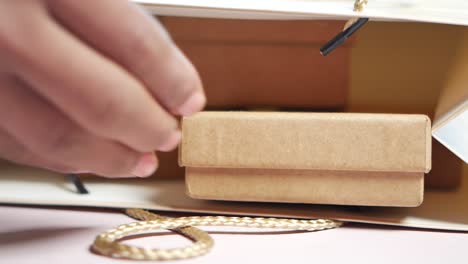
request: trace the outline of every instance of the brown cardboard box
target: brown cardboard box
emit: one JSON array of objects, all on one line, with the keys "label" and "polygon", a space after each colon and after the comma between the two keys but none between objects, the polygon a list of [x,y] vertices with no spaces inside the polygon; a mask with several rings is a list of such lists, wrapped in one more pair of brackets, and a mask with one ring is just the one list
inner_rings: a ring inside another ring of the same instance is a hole
[{"label": "brown cardboard box", "polygon": [[220,112],[204,112],[182,120],[183,140],[180,152],[180,164],[186,167],[187,188],[191,197],[208,199],[332,204],[394,206],[417,206],[422,202],[423,184],[423,174],[431,169],[431,145],[430,122],[426,115],[357,114],[337,113]]},{"label": "brown cardboard box", "polygon": [[[460,186],[463,176],[463,168],[464,164],[463,161],[443,145],[433,138],[432,141],[432,170],[425,175],[424,184],[425,188],[440,189],[444,189],[446,190],[458,188]],[[385,105],[378,108],[369,108],[365,107],[361,109],[352,108],[355,112],[377,112],[384,113],[425,114],[433,119],[434,114],[429,111],[424,111],[420,109],[409,109],[404,107],[392,109],[385,109]]]},{"label": "brown cardboard box", "polygon": [[[452,152],[436,140],[433,137],[432,142],[432,170],[426,174],[424,182],[425,188],[442,189],[453,189],[460,186],[463,176],[463,167],[465,163]],[[368,108],[359,109],[364,112],[370,112],[393,113],[397,112],[402,113],[425,114],[433,119],[434,114],[426,111],[414,109],[411,110],[403,107],[399,109],[390,110],[385,108],[385,106],[381,106],[380,108],[372,110]],[[358,109],[354,108],[356,112]]]},{"label": "brown cardboard box", "polygon": [[349,82],[349,68],[350,42],[326,58],[320,55],[319,47],[343,28],[343,21],[268,21],[164,17],[160,19],[179,46],[195,65],[201,76],[207,96],[208,108],[217,109],[264,107],[323,109],[343,109],[347,98]]}]

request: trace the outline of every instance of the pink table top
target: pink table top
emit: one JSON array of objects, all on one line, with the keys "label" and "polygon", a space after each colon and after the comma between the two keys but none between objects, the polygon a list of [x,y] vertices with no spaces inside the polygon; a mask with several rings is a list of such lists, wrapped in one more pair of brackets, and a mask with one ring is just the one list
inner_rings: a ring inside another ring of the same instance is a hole
[{"label": "pink table top", "polygon": [[[202,228],[211,232],[215,241],[215,247],[209,254],[195,259],[179,261],[173,263],[276,263],[284,262],[301,263],[384,263],[466,263],[468,256],[468,237],[467,233],[444,232],[349,224],[337,229],[318,232],[276,232],[230,228]],[[145,263],[143,262],[112,259],[94,254],[89,249],[94,238],[98,233],[133,220],[116,210],[99,210],[68,208],[55,209],[51,208],[0,206],[1,217],[0,222],[0,263],[10,263],[15,264],[34,263]],[[138,245],[149,245],[163,248],[178,247],[190,244],[185,238],[162,231],[158,235],[126,242]]]}]

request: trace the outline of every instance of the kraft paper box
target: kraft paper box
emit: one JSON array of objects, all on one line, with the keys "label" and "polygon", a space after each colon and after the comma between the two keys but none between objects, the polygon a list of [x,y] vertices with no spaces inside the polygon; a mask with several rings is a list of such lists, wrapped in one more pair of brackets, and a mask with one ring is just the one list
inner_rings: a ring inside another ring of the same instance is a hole
[{"label": "kraft paper box", "polygon": [[[424,106],[434,110],[433,102],[437,101],[439,89],[447,86],[448,73],[453,71],[448,69],[452,62],[461,57],[455,55],[457,50],[468,46],[462,45],[461,36],[468,36],[468,17],[465,1],[434,1],[412,2],[395,0],[387,1],[371,1],[362,13],[353,12],[353,1],[291,1],[287,0],[264,1],[229,1],[143,0],[137,1],[157,15],[244,19],[290,20],[300,19],[339,20],[344,24],[348,18],[365,15],[372,21],[356,33],[358,40],[353,45],[351,55],[351,85],[348,100],[349,109],[365,104],[391,106],[397,110],[411,106],[417,107]],[[133,207],[165,211],[208,213],[228,215],[289,217],[310,219],[315,218],[329,218],[352,222],[358,222],[421,228],[463,231],[468,231],[468,185],[465,180],[468,175],[468,166],[463,166],[465,177],[458,189],[450,191],[425,190],[424,201],[419,207],[364,207],[302,204],[224,202],[215,202],[187,197],[184,181],[165,181],[156,177],[148,179],[125,179],[113,180],[98,178],[82,178],[90,193],[86,195],[79,195],[72,184],[61,174],[19,166],[1,165],[0,170],[0,202],[10,204],[73,206],[125,208]],[[431,22],[427,24],[419,23],[408,23],[408,21]],[[416,110],[421,113],[429,113],[425,111]],[[392,22],[375,22],[381,20]],[[447,23],[452,25],[436,24]]]},{"label": "kraft paper box", "polygon": [[260,107],[342,110],[346,102],[349,86],[349,75],[351,39],[341,48],[326,58],[316,51],[344,26],[341,21],[278,21],[168,17],[159,18],[177,44],[190,59],[200,73],[207,97],[207,108],[214,109],[243,108]]},{"label": "kraft paper box", "polygon": [[400,206],[419,206],[423,199],[423,176],[431,169],[431,145],[430,122],[427,116],[416,115],[362,114],[338,113],[292,113],[270,112],[203,112],[183,120],[182,125],[183,140],[180,149],[180,164],[186,167],[186,177],[188,192],[191,197],[218,200],[284,202],[353,205]]}]

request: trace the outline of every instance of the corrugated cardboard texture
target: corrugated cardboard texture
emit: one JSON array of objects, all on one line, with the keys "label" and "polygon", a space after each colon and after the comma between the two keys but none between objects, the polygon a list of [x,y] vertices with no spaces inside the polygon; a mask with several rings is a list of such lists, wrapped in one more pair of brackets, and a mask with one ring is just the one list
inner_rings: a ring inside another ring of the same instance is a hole
[{"label": "corrugated cardboard texture", "polygon": [[180,161],[182,166],[193,167],[285,169],[347,170],[360,171],[388,171],[411,172],[426,172],[430,170],[431,143],[430,122],[427,116],[421,115],[360,114],[338,113],[291,113],[269,112],[203,112],[183,119],[182,126],[183,140],[182,140]]},{"label": "corrugated cardboard texture", "polygon": [[166,17],[161,19],[175,41],[196,67],[201,76],[207,97],[207,107],[219,109],[254,107],[274,107],[320,109],[343,109],[346,102],[349,84],[350,42],[325,58],[318,52],[321,45],[333,37],[343,26],[343,21],[269,21],[206,19]]},{"label": "corrugated cardboard texture", "polygon": [[380,206],[397,206],[406,207],[419,206],[423,199],[423,189],[424,173],[376,172],[336,171],[290,170],[240,169],[192,168],[187,168],[186,183],[188,195],[194,198],[204,199],[242,201],[271,202],[307,203],[320,204],[353,205]]}]

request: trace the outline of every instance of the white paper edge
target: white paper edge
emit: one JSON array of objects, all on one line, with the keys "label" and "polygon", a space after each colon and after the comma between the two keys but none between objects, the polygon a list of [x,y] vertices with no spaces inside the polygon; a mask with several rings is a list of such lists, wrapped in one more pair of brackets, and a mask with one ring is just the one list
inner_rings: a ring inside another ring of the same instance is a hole
[{"label": "white paper edge", "polygon": [[437,1],[433,0],[370,0],[366,8],[361,12],[353,12],[354,1],[332,0],[325,1],[311,0],[256,0],[244,1],[220,0],[132,0],[136,3],[141,5],[156,15],[191,16],[198,17],[241,18],[260,19],[281,17],[283,19],[315,19],[319,18],[342,19],[359,16],[368,17],[374,20],[399,20],[461,25],[468,26],[468,1],[456,0]]},{"label": "white paper edge", "polygon": [[432,132],[433,137],[437,140],[466,163],[468,163],[468,111],[464,111],[452,117],[442,125],[439,126],[434,130]]}]

